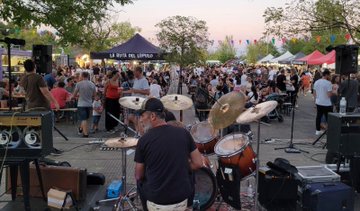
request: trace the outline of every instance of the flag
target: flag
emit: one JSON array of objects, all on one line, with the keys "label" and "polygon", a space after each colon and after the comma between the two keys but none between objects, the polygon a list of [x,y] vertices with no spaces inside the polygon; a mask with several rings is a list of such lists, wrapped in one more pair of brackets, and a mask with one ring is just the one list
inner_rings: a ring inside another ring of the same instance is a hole
[{"label": "flag", "polygon": [[317,35],[319,36],[316,36],[316,39],[317,43],[320,43],[321,39],[321,36]]},{"label": "flag", "polygon": [[336,39],[336,35],[332,35],[331,34],[330,39],[331,44],[333,44],[334,43]]},{"label": "flag", "polygon": [[275,44],[275,38],[273,36],[272,40],[272,44]]}]

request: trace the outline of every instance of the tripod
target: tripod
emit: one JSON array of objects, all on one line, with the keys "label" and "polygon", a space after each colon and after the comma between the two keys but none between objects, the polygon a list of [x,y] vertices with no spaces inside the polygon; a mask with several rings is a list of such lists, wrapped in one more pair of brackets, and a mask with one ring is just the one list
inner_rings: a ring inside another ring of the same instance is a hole
[{"label": "tripod", "polygon": [[287,153],[301,153],[299,152],[308,153],[310,152],[300,149],[296,148],[294,145],[293,141],[294,125],[295,112],[296,98],[296,93],[294,94],[292,94],[292,99],[291,97],[292,103],[292,114],[291,129],[291,133],[289,146],[285,147],[274,148],[276,150],[285,149],[283,150]]}]

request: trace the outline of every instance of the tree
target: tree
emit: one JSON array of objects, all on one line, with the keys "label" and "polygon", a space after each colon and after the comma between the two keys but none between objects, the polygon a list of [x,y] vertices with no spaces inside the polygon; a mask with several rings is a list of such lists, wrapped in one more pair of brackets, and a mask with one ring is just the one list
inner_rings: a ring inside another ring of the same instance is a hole
[{"label": "tree", "polygon": [[271,34],[281,37],[290,36],[296,37],[300,35],[314,36],[313,33],[323,33],[323,32],[340,35],[344,36],[347,32],[349,34],[356,44],[360,44],[360,5],[358,0],[293,0],[293,1],[285,5],[285,7],[276,8],[272,7],[266,9],[263,16],[265,19],[266,28],[264,33]]},{"label": "tree", "polygon": [[205,21],[199,20],[193,17],[173,16],[166,19],[155,25],[161,30],[156,35],[162,49],[164,49],[168,54],[164,57],[169,61],[178,63],[182,67],[186,66],[190,64],[196,63],[202,60],[205,60],[206,50],[209,44],[211,44],[208,33],[208,28]]},{"label": "tree", "polygon": [[236,50],[234,46],[234,41],[232,36],[226,36],[224,41],[220,43],[219,47],[217,49],[214,53],[209,55],[209,58],[219,60],[223,63],[231,59],[235,58],[236,54]]},{"label": "tree", "polygon": [[264,57],[268,54],[271,54],[275,56],[279,55],[279,53],[276,48],[272,43],[268,43],[264,41],[257,41],[259,42],[249,44],[247,48],[246,58],[248,63],[254,63],[263,57]]},{"label": "tree", "polygon": [[90,27],[86,28],[84,32],[83,40],[80,44],[81,47],[88,52],[94,51],[95,52],[106,50],[130,39],[136,32],[140,32],[142,30],[138,27],[133,27],[130,22],[125,22],[111,23],[103,21],[99,21],[95,23]]},{"label": "tree", "polygon": [[54,52],[58,52],[56,47],[58,44],[55,34],[47,30],[43,30],[38,33],[36,29],[31,27],[20,28],[11,23],[6,24],[1,22],[0,23],[0,39],[2,39],[6,36],[7,36],[19,39],[23,39],[27,42],[23,48],[23,49],[28,50],[32,50],[32,46],[36,44],[49,45],[53,45]]},{"label": "tree", "polygon": [[0,18],[7,22],[12,22],[18,26],[21,27],[27,26],[34,27],[42,25],[53,27],[57,32],[57,36],[61,38],[61,43],[77,43],[82,40],[84,29],[97,21],[99,21],[106,17],[106,12],[117,3],[123,5],[132,3],[132,0],[88,0],[84,1],[72,0],[2,0],[0,3]]}]

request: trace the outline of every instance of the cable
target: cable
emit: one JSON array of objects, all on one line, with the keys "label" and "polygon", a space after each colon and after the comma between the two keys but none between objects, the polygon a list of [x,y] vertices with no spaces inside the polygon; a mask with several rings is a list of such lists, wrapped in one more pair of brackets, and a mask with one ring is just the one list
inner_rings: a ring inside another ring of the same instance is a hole
[{"label": "cable", "polygon": [[3,157],[0,169],[0,174],[2,175],[3,170],[5,163],[7,155],[8,150],[8,146],[11,139],[12,141],[12,130],[14,122],[13,123],[15,115],[21,113],[19,112],[14,112],[11,117],[10,124],[9,139],[10,140],[6,143],[5,150],[4,157]]}]

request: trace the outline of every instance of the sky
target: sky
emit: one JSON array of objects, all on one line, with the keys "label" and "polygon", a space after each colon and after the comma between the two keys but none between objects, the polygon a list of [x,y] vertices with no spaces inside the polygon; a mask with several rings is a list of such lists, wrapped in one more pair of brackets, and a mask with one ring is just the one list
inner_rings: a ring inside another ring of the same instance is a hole
[{"label": "sky", "polygon": [[[238,50],[240,54],[245,50],[246,40],[252,41],[263,36],[264,26],[264,19],[262,16],[267,7],[277,7],[284,6],[288,0],[225,0],[221,1],[217,0],[135,0],[133,4],[122,6],[117,6],[114,8],[116,12],[112,15],[113,19],[117,21],[129,21],[133,26],[137,26],[141,28],[140,34],[156,44],[155,37],[158,30],[154,25],[168,17],[177,15],[186,16],[192,16],[200,20],[206,21],[209,30],[210,40],[214,40],[214,49],[218,44],[218,40],[224,40],[226,35],[233,35],[235,46]],[[241,44],[238,43],[241,39]]]}]

